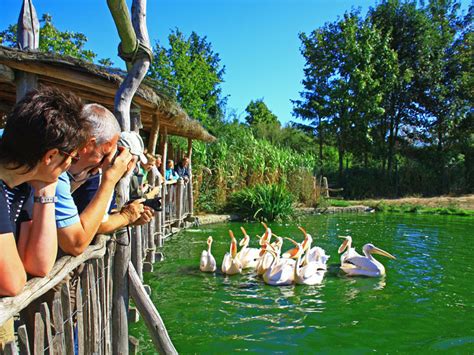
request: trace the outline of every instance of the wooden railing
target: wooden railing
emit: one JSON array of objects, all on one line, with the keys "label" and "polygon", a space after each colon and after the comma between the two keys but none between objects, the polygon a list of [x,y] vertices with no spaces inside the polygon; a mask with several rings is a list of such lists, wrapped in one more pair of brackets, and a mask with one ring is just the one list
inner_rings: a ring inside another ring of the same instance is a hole
[{"label": "wooden railing", "polygon": [[[114,285],[117,281],[114,272],[114,258],[116,246],[122,246],[123,240],[118,238],[120,245],[115,236],[97,235],[94,243],[89,246],[84,253],[77,257],[65,256],[59,259],[47,277],[30,279],[22,293],[15,297],[0,298],[0,325],[20,314],[17,330],[17,342],[8,343],[3,351],[7,354],[33,354],[91,354],[113,354],[114,332],[111,326],[116,322],[113,311],[114,305]],[[192,183],[179,180],[174,183],[164,185],[161,195],[163,199],[163,211],[155,213],[155,218],[147,225],[128,228],[128,240],[131,247],[131,261],[128,266],[129,293],[146,324],[156,347],[160,353],[176,353],[165,327],[149,296],[150,291],[143,284],[143,272],[152,271],[158,248],[162,246],[165,238],[186,225],[185,221],[192,215]],[[63,282],[74,270],[78,275],[71,280]],[[126,304],[129,316],[137,310],[128,308]],[[130,342],[130,353],[137,351]],[[36,313],[33,307],[39,308]]]}]

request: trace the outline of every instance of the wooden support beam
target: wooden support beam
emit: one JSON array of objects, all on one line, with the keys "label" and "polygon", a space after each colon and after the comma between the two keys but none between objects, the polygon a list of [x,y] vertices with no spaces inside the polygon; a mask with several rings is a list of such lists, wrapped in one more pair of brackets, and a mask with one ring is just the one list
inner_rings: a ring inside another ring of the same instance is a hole
[{"label": "wooden support beam", "polygon": [[0,82],[10,83],[14,84],[15,76],[14,71],[9,67],[5,65],[1,64],[0,65]]},{"label": "wooden support beam", "polygon": [[148,145],[148,150],[151,154],[155,154],[156,150],[156,147],[158,139],[160,128],[159,120],[156,114],[153,117],[153,123],[151,129]]},{"label": "wooden support beam", "polygon": [[145,290],[132,264],[130,262],[129,265],[128,272],[130,284],[130,294],[146,325],[149,331],[154,344],[159,353],[166,354],[178,354],[169,336],[165,326],[155,306]]},{"label": "wooden support beam", "polygon": [[[39,45],[39,23],[34,6],[30,0],[24,0],[17,24],[17,35],[18,45],[20,49],[33,51],[38,49]],[[36,75],[25,72],[19,72],[16,76],[16,102],[20,101],[26,93],[36,88],[38,84]]]}]

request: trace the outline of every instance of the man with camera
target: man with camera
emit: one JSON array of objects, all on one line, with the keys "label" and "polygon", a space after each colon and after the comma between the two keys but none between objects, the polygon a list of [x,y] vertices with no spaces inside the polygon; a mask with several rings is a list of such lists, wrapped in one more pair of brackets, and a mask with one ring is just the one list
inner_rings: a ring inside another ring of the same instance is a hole
[{"label": "man with camera", "polygon": [[[142,225],[148,223],[152,218],[155,210],[162,207],[160,201],[154,199],[148,200],[132,196],[132,200],[127,202],[119,211],[115,203],[115,198],[112,198],[108,211],[108,213],[98,228],[97,233],[107,234],[129,225]],[[98,172],[87,179],[72,195],[75,203],[80,214],[86,209],[100,187],[102,175]],[[121,132],[118,144],[118,149],[111,161],[117,158],[121,149],[126,149],[131,153],[134,158],[138,159],[142,162],[146,161],[143,151],[143,143],[137,133],[133,132]]]},{"label": "man with camera", "polygon": [[[116,146],[120,135],[120,127],[114,115],[103,106],[96,104],[89,104],[84,106],[82,113],[90,123],[92,127],[91,137],[85,146],[78,151],[78,155],[66,174],[61,175],[57,186],[56,195],[58,199],[56,206],[56,221],[58,229],[58,242],[61,249],[66,253],[76,256],[82,253],[91,242],[97,233],[107,233],[128,224],[136,222],[145,213],[145,208],[140,200],[130,205],[121,214],[109,217],[106,213],[111,202],[115,186],[122,176],[131,170],[135,164],[135,160],[129,149]],[[101,179],[97,189],[83,210],[79,212],[71,193],[91,178],[91,176],[97,176]]]}]

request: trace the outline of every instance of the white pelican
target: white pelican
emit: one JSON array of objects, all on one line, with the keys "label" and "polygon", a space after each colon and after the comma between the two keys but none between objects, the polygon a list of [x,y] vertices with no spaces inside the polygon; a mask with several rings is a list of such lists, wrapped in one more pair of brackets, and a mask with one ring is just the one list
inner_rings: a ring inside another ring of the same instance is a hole
[{"label": "white pelican", "polygon": [[363,252],[365,256],[353,256],[349,258],[346,258],[345,262],[341,265],[341,269],[350,276],[361,276],[376,277],[385,275],[385,270],[384,266],[373,257],[371,253],[376,253],[387,257],[392,259],[396,259],[394,256],[383,250],[376,247],[372,244],[368,243],[363,246]]},{"label": "white pelican", "polygon": [[[345,264],[346,259],[358,256],[362,257],[352,246],[352,240],[351,236],[339,236],[339,238],[345,239],[341,245],[338,250],[338,254],[343,253],[341,256],[340,259],[341,265]],[[344,254],[344,250],[347,250]]]},{"label": "white pelican", "polygon": [[303,248],[302,244],[296,243],[294,240],[287,238],[295,244],[298,250],[296,256],[297,254],[297,259],[294,265],[294,279],[296,284],[315,285],[321,283],[324,276],[326,270],[319,267],[319,262],[313,261],[308,262],[305,266],[300,267],[301,259],[303,252]]},{"label": "white pelican", "polygon": [[263,276],[265,283],[275,286],[282,286],[289,285],[293,284],[294,280],[294,267],[285,261],[282,261],[275,251],[271,247],[267,249],[267,253],[269,253],[274,257],[270,266],[265,272]]},{"label": "white pelican", "polygon": [[238,274],[242,272],[242,265],[240,261],[237,257],[237,242],[232,231],[229,229],[229,234],[231,239],[230,250],[229,252],[225,254],[222,265],[222,271],[224,274],[231,275]]},{"label": "white pelican", "polygon": [[[309,247],[310,249],[313,240],[311,235],[305,231],[306,230],[301,227],[297,227],[304,233],[305,238],[301,245],[303,249],[302,252],[303,254]],[[282,255],[283,258],[297,258],[296,253],[298,252],[298,248],[296,247],[294,248],[289,250]],[[293,240],[289,238],[288,238],[286,239]]]},{"label": "white pelican", "polygon": [[214,257],[211,253],[211,248],[213,240],[212,236],[209,236],[207,240],[208,249],[202,251],[200,262],[200,270],[203,272],[214,272],[216,269],[216,262]]},{"label": "white pelican", "polygon": [[260,249],[254,248],[249,248],[248,246],[250,241],[250,237],[242,226],[241,229],[245,237],[240,241],[239,245],[241,246],[241,250],[237,253],[237,257],[238,257],[242,265],[242,269],[251,268],[255,268],[260,257]]}]

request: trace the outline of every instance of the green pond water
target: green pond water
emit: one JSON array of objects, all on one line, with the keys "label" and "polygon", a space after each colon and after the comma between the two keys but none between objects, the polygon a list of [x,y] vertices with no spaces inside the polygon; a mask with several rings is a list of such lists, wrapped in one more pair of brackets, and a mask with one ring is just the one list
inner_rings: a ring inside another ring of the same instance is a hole
[{"label": "green pond water", "polygon": [[[167,240],[163,250],[165,261],[155,264],[154,272],[145,275],[145,282],[152,287],[152,298],[164,321],[174,345],[180,353],[221,354],[240,352],[261,353],[319,353],[362,354],[371,352],[386,353],[435,353],[474,354],[474,282],[473,241],[474,219],[467,217],[414,215],[410,214],[376,214],[363,214],[323,215],[305,218],[299,221],[314,238],[313,245],[322,246],[330,256],[328,271],[322,284],[317,286],[296,286],[276,287],[267,285],[252,271],[245,270],[242,275],[225,276],[219,271],[223,256],[229,248],[228,228],[232,229],[237,237],[241,238],[240,226],[244,225],[251,238],[251,246],[257,247],[256,234],[262,234],[264,230],[259,223],[229,223],[204,226],[183,232]],[[339,258],[336,250],[342,241],[336,236],[350,234],[353,238],[353,244],[359,252],[364,244],[370,242],[396,256],[397,261],[375,255],[385,266],[387,274],[384,278],[351,278],[343,276],[338,270]],[[200,273],[199,260],[209,235],[214,236],[213,251],[219,269],[213,274]],[[140,353],[156,353],[145,325],[142,320],[130,326],[130,334],[140,339]],[[269,225],[276,234],[302,240],[303,236],[295,223]],[[287,240],[282,250],[292,248]]]}]

